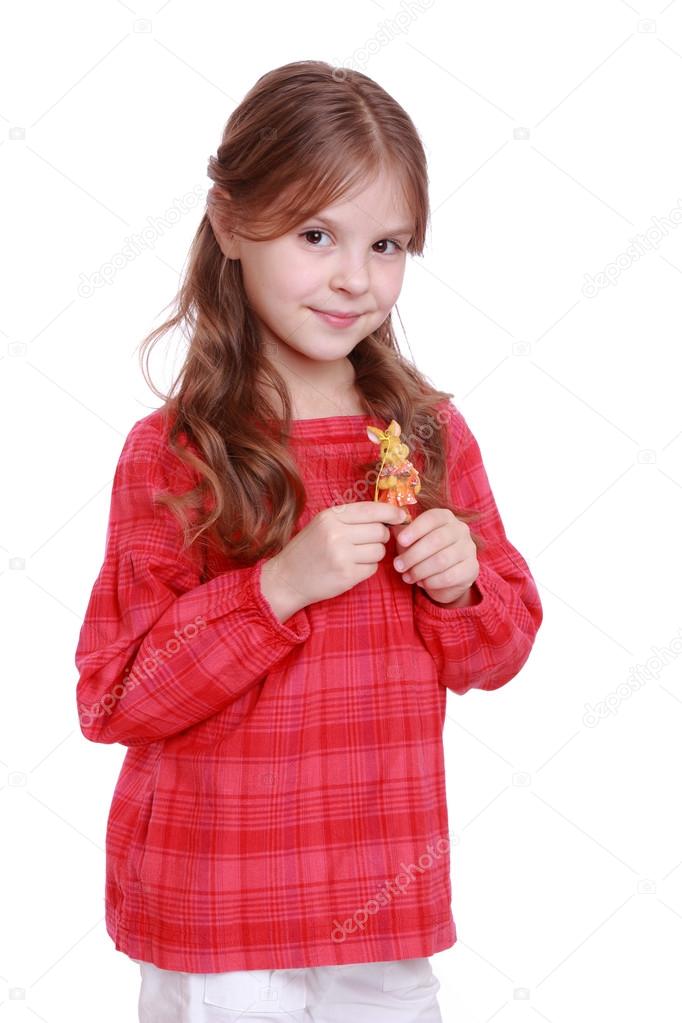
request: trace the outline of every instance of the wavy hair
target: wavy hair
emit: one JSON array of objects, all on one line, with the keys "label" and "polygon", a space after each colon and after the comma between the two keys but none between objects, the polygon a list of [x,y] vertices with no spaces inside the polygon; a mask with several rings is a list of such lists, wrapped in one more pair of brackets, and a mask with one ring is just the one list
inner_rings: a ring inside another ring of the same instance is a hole
[{"label": "wavy hair", "polygon": [[[238,565],[249,565],[264,556],[276,553],[288,542],[306,503],[306,492],[287,442],[291,426],[291,401],[285,381],[263,353],[257,325],[245,293],[240,260],[224,257],[206,209],[192,242],[173,315],[143,339],[140,352],[143,373],[153,392],[162,399],[169,447],[192,471],[195,487],[183,494],[159,493],[155,500],[168,506],[181,524],[185,549],[198,541]],[[262,75],[228,118],[216,156],[210,156],[207,174],[214,183],[207,200],[216,224],[251,240],[275,239],[385,170],[398,185],[414,217],[415,230],[406,251],[422,255],[429,212],[426,156],[415,126],[403,108],[373,80],[359,72],[318,61],[296,61]],[[466,523],[478,517],[478,511],[451,506],[447,484],[444,417],[435,407],[453,395],[436,389],[399,351],[390,316],[355,346],[348,358],[355,370],[355,386],[365,410],[382,429],[396,418],[423,484],[418,497],[421,508],[446,507]],[[150,349],[163,334],[178,326],[190,344],[183,364],[167,395],[156,388],[147,372]],[[359,479],[377,472],[379,461],[370,459],[357,465]],[[268,383],[281,400],[281,410],[274,408],[258,381]],[[477,548],[486,543],[472,531]]]}]

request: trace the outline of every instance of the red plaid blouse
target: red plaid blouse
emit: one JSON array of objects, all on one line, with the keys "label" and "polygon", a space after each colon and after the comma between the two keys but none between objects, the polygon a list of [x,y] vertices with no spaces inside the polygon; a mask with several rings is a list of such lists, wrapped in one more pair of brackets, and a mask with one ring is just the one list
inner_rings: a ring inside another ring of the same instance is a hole
[{"label": "red plaid blouse", "polygon": [[[430,956],[458,940],[451,908],[449,845],[442,736],[447,690],[496,689],[515,677],[528,658],[544,612],[527,564],[506,537],[475,439],[455,405],[441,404],[446,428],[449,483],[454,506],[478,508],[483,515],[470,527],[487,539],[471,606],[451,607],[435,603],[416,584],[406,584],[392,565],[396,552],[393,535],[375,574],[342,595],[308,605],[281,623],[260,590],[261,561],[238,569],[227,561],[206,579],[196,556],[181,553],[181,529],[171,512],[151,500],[158,489],[182,492],[197,480],[167,446],[167,422],[158,409],[136,423],[125,440],[113,481],[104,561],[90,596],[76,651],[78,721],[86,739],[127,747],[111,803],[106,832],[105,926],[118,951],[165,969],[190,972],[295,968]],[[309,498],[296,531],[326,506],[373,498],[373,484],[359,494],[357,465],[377,452],[365,432],[373,417],[360,415],[293,421],[290,444]]]}]

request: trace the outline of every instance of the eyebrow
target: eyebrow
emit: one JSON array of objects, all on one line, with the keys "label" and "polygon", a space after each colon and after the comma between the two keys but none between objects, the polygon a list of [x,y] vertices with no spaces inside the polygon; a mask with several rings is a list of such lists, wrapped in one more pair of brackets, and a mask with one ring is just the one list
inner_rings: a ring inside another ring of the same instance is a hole
[{"label": "eyebrow", "polygon": [[[388,232],[386,233],[401,236],[411,236],[413,229],[410,225],[405,227],[384,229]],[[340,226],[331,218],[319,215],[316,217],[307,218],[313,220],[317,219],[320,222],[324,223],[336,230],[338,230]]]}]

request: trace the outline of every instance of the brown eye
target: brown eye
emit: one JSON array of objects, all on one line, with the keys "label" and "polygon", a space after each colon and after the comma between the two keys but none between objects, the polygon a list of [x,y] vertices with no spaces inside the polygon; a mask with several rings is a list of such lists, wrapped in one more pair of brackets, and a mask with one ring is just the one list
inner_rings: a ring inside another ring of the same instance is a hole
[{"label": "brown eye", "polygon": [[[383,239],[376,243],[377,245],[386,243],[395,245],[397,250],[398,251],[402,251],[402,247],[395,241],[390,239]],[[383,252],[380,254],[397,254],[394,252]]]},{"label": "brown eye", "polygon": [[[311,236],[329,236],[327,232],[321,229],[310,229],[299,234],[299,237],[304,238],[313,247],[328,247],[318,244],[317,240],[311,240]],[[397,241],[390,239],[383,239],[374,244],[377,245],[391,245],[395,246],[395,251],[383,251],[378,254],[390,255],[394,255],[403,250]]]},{"label": "brown eye", "polygon": [[[320,229],[311,229],[302,233],[299,237],[302,237],[308,240],[308,236],[316,236],[325,235],[328,233]],[[324,247],[314,243],[310,243],[315,247]]]}]

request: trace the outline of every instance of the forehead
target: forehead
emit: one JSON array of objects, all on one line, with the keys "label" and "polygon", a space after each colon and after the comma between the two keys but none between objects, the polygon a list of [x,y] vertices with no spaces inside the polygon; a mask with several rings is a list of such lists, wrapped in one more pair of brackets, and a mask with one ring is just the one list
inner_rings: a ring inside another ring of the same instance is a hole
[{"label": "forehead", "polygon": [[369,224],[397,234],[411,235],[415,228],[413,215],[398,183],[384,174],[354,192],[351,197],[345,197],[338,202],[318,211],[318,215],[326,220],[328,224],[338,230],[359,231],[365,230]]}]

